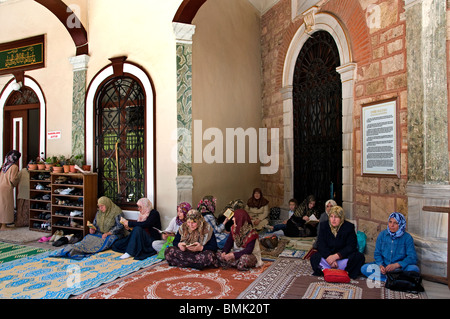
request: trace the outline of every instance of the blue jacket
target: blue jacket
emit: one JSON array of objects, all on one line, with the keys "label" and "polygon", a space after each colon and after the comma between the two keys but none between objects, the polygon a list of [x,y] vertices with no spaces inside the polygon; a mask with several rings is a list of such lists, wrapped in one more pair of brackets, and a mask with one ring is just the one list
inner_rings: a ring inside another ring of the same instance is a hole
[{"label": "blue jacket", "polygon": [[394,239],[391,238],[387,229],[386,229],[380,233],[377,239],[376,244],[374,255],[374,258],[377,265],[384,266],[395,263],[399,263],[403,269],[410,265],[417,265],[417,257],[412,236],[406,232],[401,237]]}]

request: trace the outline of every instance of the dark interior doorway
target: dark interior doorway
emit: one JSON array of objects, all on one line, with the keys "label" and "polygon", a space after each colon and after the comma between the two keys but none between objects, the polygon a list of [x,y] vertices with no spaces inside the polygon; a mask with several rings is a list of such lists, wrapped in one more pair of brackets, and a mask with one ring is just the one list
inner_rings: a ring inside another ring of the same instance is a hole
[{"label": "dark interior doorway", "polygon": [[340,75],[336,70],[340,63],[339,52],[332,36],[327,31],[318,31],[311,36],[304,45],[297,59],[294,73],[293,90],[294,142],[294,196],[300,203],[309,195],[315,195],[317,201],[316,205],[321,212],[325,209],[324,204],[327,200],[333,198],[338,205],[342,205],[342,85]]}]

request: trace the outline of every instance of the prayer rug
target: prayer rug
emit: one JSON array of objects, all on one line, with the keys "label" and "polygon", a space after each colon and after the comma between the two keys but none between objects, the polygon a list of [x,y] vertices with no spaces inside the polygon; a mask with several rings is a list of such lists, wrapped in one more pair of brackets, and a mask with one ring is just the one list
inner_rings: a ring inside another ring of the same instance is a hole
[{"label": "prayer rug", "polygon": [[267,269],[273,263],[265,261],[263,267],[257,268],[253,268],[247,271],[239,271],[235,268],[221,269],[223,268],[210,268],[199,270],[188,268],[170,267],[166,261],[153,266],[139,271],[128,276],[119,279],[113,282],[94,289],[74,298],[77,299],[192,299],[235,299],[244,289]]},{"label": "prayer rug", "polygon": [[107,250],[80,260],[50,257],[55,251],[51,251],[37,255],[26,257],[0,265],[0,299],[66,299],[73,295],[77,295],[131,273],[159,262],[155,255],[144,260],[135,260],[132,258],[124,259],[120,259],[121,254],[111,250]]},{"label": "prayer rug", "polygon": [[325,282],[323,276],[313,276],[310,261],[296,258],[279,258],[260,276],[244,291],[238,296],[238,299],[427,299],[426,293],[421,293],[417,294],[394,291],[385,288],[383,282],[373,282],[364,277],[361,277],[346,284],[342,283],[331,283]]},{"label": "prayer rug", "polygon": [[0,242],[0,264],[1,264],[22,258],[46,252],[47,250],[45,249],[27,246],[10,244],[8,243],[4,243]]}]

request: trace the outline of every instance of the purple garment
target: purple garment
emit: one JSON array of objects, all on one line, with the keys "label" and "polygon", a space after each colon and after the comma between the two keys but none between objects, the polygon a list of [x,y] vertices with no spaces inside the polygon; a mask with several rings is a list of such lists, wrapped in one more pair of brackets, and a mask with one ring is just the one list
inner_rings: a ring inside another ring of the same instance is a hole
[{"label": "purple garment", "polygon": [[[337,260],[338,269],[343,270],[347,267],[348,259],[344,259],[340,260]],[[330,269],[332,268],[324,258],[322,258],[320,264],[319,262],[319,266],[323,269]]]}]

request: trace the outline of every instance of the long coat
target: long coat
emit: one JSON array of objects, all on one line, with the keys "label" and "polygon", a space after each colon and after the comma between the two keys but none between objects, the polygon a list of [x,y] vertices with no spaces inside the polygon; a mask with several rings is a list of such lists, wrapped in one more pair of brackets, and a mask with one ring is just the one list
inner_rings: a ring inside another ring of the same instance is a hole
[{"label": "long coat", "polygon": [[19,174],[19,169],[17,165],[12,165],[6,172],[0,171],[0,224],[8,224],[14,222],[14,188],[18,185],[20,178]]}]

